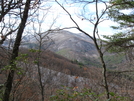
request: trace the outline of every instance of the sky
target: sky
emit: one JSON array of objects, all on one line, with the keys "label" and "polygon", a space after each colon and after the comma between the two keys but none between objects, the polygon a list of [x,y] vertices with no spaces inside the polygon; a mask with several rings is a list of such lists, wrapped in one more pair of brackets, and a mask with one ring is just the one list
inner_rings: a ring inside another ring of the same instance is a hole
[{"label": "sky", "polygon": [[[92,35],[93,29],[94,28],[93,23],[92,25],[89,21],[83,20],[83,18],[78,15],[78,14],[82,13],[80,11],[82,10],[82,6],[81,4],[77,5],[79,4],[67,4],[69,5],[64,5],[64,6],[68,12],[72,15],[73,18],[77,23],[80,27],[82,29]],[[58,4],[54,3],[53,2],[52,11],[52,16],[56,17],[57,15],[58,17],[58,18],[56,22],[57,22],[56,24],[56,28],[58,26],[60,26],[60,28],[70,27],[74,27],[75,25],[71,20],[68,15]],[[99,27],[99,34],[102,35],[113,35],[111,34],[115,33],[113,29],[110,28],[110,26],[117,25],[116,23],[110,20],[106,20],[100,23],[98,29]],[[95,18],[95,6],[94,4],[90,4],[89,6],[85,8],[86,13],[85,11],[84,14],[85,14],[87,18],[93,18],[91,19]],[[98,7],[99,7],[99,13],[101,13],[104,8],[105,10],[105,5],[101,3]],[[78,30],[74,29],[69,29],[69,31],[76,33],[81,33]]]},{"label": "sky", "polygon": [[[51,8],[42,23],[42,33],[46,28],[46,30],[49,29],[52,24],[54,19],[55,19],[55,21],[53,25],[52,29],[59,28],[74,27],[75,25],[71,20],[68,14],[53,0],[51,2],[43,4],[41,6],[46,4],[51,6]],[[84,17],[80,16],[81,12],[83,9],[83,5],[82,3],[78,4],[70,3],[69,0],[67,0],[68,2],[68,4],[65,3],[64,0],[57,0],[60,4],[64,5],[65,9],[70,13],[72,17],[82,30],[83,30],[88,33],[92,36],[93,31],[94,27],[95,26],[88,21],[87,20],[83,20],[83,18]],[[105,20],[98,25],[99,33],[100,37],[102,35],[114,35],[112,34],[117,33],[117,30],[112,29],[110,26],[114,26],[118,25],[117,23],[107,19],[108,20]],[[95,4],[93,3],[88,6],[85,7],[85,12],[83,14],[89,19],[93,19],[95,21],[94,19],[96,19],[95,12]],[[106,6],[105,5],[104,3],[99,3],[98,6],[99,15],[104,11]],[[47,10],[41,10],[40,12],[39,10],[40,19],[42,19],[43,14],[45,14]],[[74,33],[82,33],[75,29],[67,29],[70,31]],[[36,24],[34,23],[37,29],[38,29],[38,23]],[[123,12],[129,13],[128,10],[124,10]],[[107,15],[104,15],[103,18],[104,20]],[[108,2],[107,5],[109,5]]]},{"label": "sky", "polygon": [[[38,19],[39,17],[41,24],[41,32],[44,32],[49,29],[52,24],[54,19],[55,19],[55,21],[52,27],[52,29],[59,28],[74,27],[75,25],[71,20],[69,17],[69,16],[57,3],[52,0],[50,3],[46,2],[42,4],[41,5],[43,9],[38,11],[38,15],[36,17],[34,14],[34,17]],[[83,17],[79,15],[81,14],[81,10],[83,10],[82,6],[84,5],[80,4],[68,3],[68,5],[65,5],[65,1],[64,3],[63,0],[57,0],[62,4],[63,4],[66,9],[72,16],[76,23],[78,24],[80,28],[88,33],[92,36],[94,26],[90,23],[88,22],[90,21],[83,20]],[[110,20],[105,20],[99,24],[99,34],[102,35],[111,35],[115,33],[115,31],[109,27],[112,25],[116,25],[116,23]],[[90,6],[85,7],[85,12],[83,14],[88,18],[94,19],[95,17],[95,5],[93,4],[88,5]],[[36,30],[37,33],[39,28],[39,23],[36,21],[32,21],[28,26],[26,30],[26,32],[29,31],[28,33],[33,33],[35,32],[31,30],[34,24],[34,26]],[[99,13],[101,13],[104,8],[105,10],[105,5],[101,3],[98,5],[99,9]],[[82,33],[75,29],[70,29],[67,31],[70,31],[74,33]],[[45,9],[50,6],[51,6],[51,10],[50,8],[49,11],[45,10]],[[43,14],[48,14],[44,17],[43,19]],[[45,8],[44,6],[45,4]],[[7,19],[9,19],[8,17]]]}]

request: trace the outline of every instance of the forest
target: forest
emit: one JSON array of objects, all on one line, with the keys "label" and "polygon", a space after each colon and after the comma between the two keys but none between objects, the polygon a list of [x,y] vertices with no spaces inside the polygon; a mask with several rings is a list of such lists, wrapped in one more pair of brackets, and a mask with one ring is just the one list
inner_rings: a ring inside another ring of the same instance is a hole
[{"label": "forest", "polygon": [[[134,14],[133,10],[134,0],[0,0],[0,101],[134,101],[134,56],[133,50],[134,44],[133,42],[134,38],[133,32],[134,18],[133,20]],[[112,31],[108,30],[111,28]]]}]

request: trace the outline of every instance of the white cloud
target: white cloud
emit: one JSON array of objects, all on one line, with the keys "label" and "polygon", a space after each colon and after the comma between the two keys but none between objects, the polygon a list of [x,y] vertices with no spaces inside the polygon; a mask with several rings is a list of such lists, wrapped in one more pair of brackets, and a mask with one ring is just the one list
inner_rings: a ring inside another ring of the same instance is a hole
[{"label": "white cloud", "polygon": [[[77,16],[74,14],[79,12],[77,11],[81,9],[80,6],[73,7],[71,6],[72,7],[65,6],[67,10],[71,14],[73,18],[77,23],[80,27],[81,28],[85,31],[89,32],[87,33],[92,33],[93,29],[93,25],[90,23],[77,17]],[[56,12],[59,16],[59,18],[57,22],[58,22],[57,24],[61,25],[63,27],[72,27],[76,25],[71,21],[71,20],[65,11],[63,11],[63,10],[59,5],[55,5],[54,8],[56,8],[57,11]],[[101,29],[99,29],[102,34],[104,33],[105,34],[109,33],[111,34],[114,32],[110,32],[113,30],[111,29],[110,28],[111,25],[115,25],[115,23],[109,20],[108,20],[106,21],[105,21],[99,24],[99,28]],[[92,4],[89,6],[90,12],[88,12],[92,14],[95,13],[95,6],[96,5]],[[99,12],[102,12],[103,9],[105,9],[104,3],[103,5],[102,3],[98,5],[99,9]],[[70,30],[74,32],[76,31],[77,32],[80,32],[75,30],[75,29]],[[89,16],[91,16],[90,14]]]},{"label": "white cloud", "polygon": [[[60,27],[62,28],[67,27],[74,27],[75,25],[71,20],[69,16],[59,5],[53,2],[54,3],[49,3],[52,4],[52,7],[49,13],[49,16],[48,14],[46,19],[45,19],[43,24],[44,30],[49,28],[49,27],[53,21],[52,19],[53,19],[57,17],[56,23],[54,24],[53,28]],[[80,27],[82,29],[92,35],[93,29],[93,25],[89,22],[85,20],[82,20],[82,18],[79,18],[74,14],[78,13],[80,9],[81,9],[79,5],[65,5],[66,8],[72,16],[73,18],[77,23]],[[111,34],[113,33],[111,29],[110,30],[110,26],[116,24],[113,22],[108,20],[106,21],[105,21],[99,24],[99,31],[101,34],[102,35],[107,34]],[[91,4],[89,7],[90,11],[91,12],[88,12],[93,14],[95,11],[95,5]],[[105,5],[104,7],[104,4],[99,4],[99,7],[100,11],[99,9],[100,13],[103,8],[104,10]],[[76,32],[74,33],[79,33],[79,31],[75,29],[71,29],[68,31]],[[90,14],[89,17],[91,16]]]}]

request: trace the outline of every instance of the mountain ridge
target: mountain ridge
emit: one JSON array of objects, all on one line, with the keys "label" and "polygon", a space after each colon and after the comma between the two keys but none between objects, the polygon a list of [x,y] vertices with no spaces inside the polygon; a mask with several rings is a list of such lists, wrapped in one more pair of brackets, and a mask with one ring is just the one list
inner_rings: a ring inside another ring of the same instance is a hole
[{"label": "mountain ridge", "polygon": [[[91,65],[95,64],[95,67],[98,63],[99,65],[98,54],[98,53],[94,44],[90,37],[87,36],[82,33],[73,33],[65,30],[62,30],[58,31],[54,31],[50,33],[46,36],[46,33],[42,34],[42,37],[45,36],[43,40],[41,41],[45,43],[42,43],[42,49],[46,50],[46,49],[56,53],[60,55],[73,61],[77,60],[78,61],[83,63],[83,64],[91,66]],[[40,40],[38,35],[35,39],[34,37],[36,36],[30,36],[31,38],[28,39],[31,41],[25,43],[25,40],[27,40],[27,37],[24,36],[23,39],[23,44],[21,44],[25,47],[34,49],[38,49],[38,44],[37,37],[39,41]]]},{"label": "mountain ridge", "polygon": [[93,41],[87,36],[83,34],[77,34],[67,31],[63,30],[65,31],[60,31],[53,33],[49,35],[48,36],[52,39],[54,43],[51,45],[50,46],[48,49],[67,58],[71,60],[76,60],[83,63],[87,65],[90,65],[90,62],[96,62],[94,61],[98,62],[98,54],[94,44],[93,45]]}]

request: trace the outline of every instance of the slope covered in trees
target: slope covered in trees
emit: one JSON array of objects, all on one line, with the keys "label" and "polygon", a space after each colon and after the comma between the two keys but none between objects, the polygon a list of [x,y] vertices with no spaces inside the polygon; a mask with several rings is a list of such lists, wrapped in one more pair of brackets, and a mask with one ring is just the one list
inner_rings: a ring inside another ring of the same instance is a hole
[{"label": "slope covered in trees", "polygon": [[[89,100],[90,98],[94,99],[94,100],[99,98],[101,100],[99,101],[103,101],[104,97],[103,93],[104,91],[102,83],[102,77],[101,68],[92,67],[88,67],[82,66],[65,58],[58,55],[49,51],[43,51],[40,60],[40,65],[42,80],[43,85],[45,90],[44,93],[45,100],[51,101],[50,100],[51,96],[52,96],[56,95],[56,91],[59,89],[66,89],[63,87],[70,87],[72,88],[67,88],[67,92],[74,91],[73,89],[77,90],[75,91],[80,91],[84,88],[88,90],[89,88],[91,91],[90,93],[94,92],[95,96],[91,94],[92,97],[87,98],[86,100]],[[32,101],[41,100],[40,89],[39,78],[36,58],[38,54],[38,51],[26,49],[21,48],[21,50],[19,54],[19,56],[16,62],[19,69],[17,71],[16,69],[15,77],[13,81],[13,88],[12,90],[10,99],[14,99],[14,101],[25,101],[29,100]],[[107,76],[108,74],[108,79],[109,85],[111,92],[113,92],[117,93],[116,90],[119,93],[114,96],[126,96],[125,100],[129,96],[132,100],[133,98],[133,78],[133,74],[132,73],[130,78],[130,71],[122,73],[120,71],[119,67],[116,71],[108,71]],[[1,69],[1,73],[0,77],[4,79],[3,80],[1,79],[0,83],[3,84],[5,80],[4,78],[7,76],[8,70],[4,71],[2,70],[6,69],[2,67]],[[127,66],[124,65],[125,66],[121,68],[123,72]],[[0,54],[3,55],[3,59],[2,57],[1,60],[5,61],[4,57],[5,57],[3,53]],[[59,98],[63,98],[66,96],[63,96]],[[3,64],[4,67],[7,64]],[[99,94],[103,94],[100,97]],[[83,101],[85,97],[82,97]]]},{"label": "slope covered in trees", "polygon": [[133,50],[134,44],[133,46],[134,36],[134,31],[133,27],[134,25],[134,21],[133,17],[134,15],[133,11],[134,7],[133,8],[134,1],[122,0],[113,0],[110,2],[112,5],[112,6],[109,10],[109,16],[113,21],[117,22],[118,26],[112,26],[112,28],[116,30],[117,32],[118,30],[118,32],[111,36],[103,36],[109,41],[106,41],[105,40],[106,44],[107,49],[111,51],[112,52],[125,52],[128,59],[133,60]]}]

